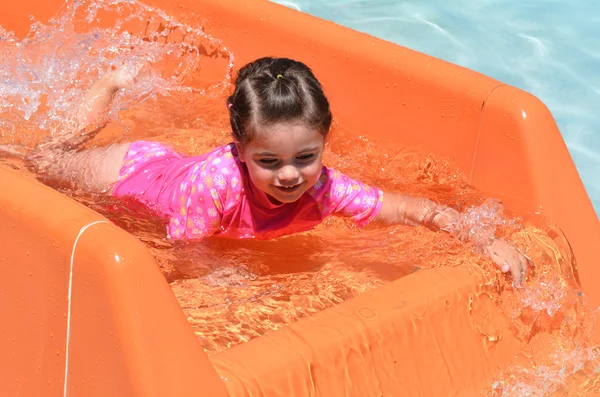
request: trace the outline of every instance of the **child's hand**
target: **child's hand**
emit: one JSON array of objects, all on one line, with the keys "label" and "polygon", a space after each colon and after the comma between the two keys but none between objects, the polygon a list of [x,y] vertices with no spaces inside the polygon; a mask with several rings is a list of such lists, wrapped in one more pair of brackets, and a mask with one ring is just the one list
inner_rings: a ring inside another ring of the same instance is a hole
[{"label": "child's hand", "polygon": [[[526,277],[527,267],[529,259],[524,256],[515,248],[504,241],[499,239],[493,239],[491,243],[485,250],[492,260],[501,268],[504,273],[511,272],[514,284],[519,287]],[[462,215],[452,208],[445,207],[441,211],[439,206],[431,222],[433,226],[456,235],[461,239],[460,232],[460,226],[456,226]]]},{"label": "child's hand", "polygon": [[501,268],[503,273],[511,272],[513,279],[513,281],[516,286],[520,286],[526,276],[527,271],[528,259],[524,256],[515,248],[504,241],[499,239],[494,239],[492,244],[487,247],[487,251],[492,260]]},{"label": "child's hand", "polygon": [[449,233],[461,241],[471,241],[475,246],[478,252],[484,251],[501,268],[504,273],[511,272],[515,286],[520,286],[526,276],[528,259],[524,256],[514,247],[502,240],[495,239],[491,236],[474,234],[470,225],[464,222],[464,215],[452,208],[437,204],[431,200],[385,192],[383,206],[377,218],[385,224],[393,224],[422,225],[434,230],[441,230]]}]

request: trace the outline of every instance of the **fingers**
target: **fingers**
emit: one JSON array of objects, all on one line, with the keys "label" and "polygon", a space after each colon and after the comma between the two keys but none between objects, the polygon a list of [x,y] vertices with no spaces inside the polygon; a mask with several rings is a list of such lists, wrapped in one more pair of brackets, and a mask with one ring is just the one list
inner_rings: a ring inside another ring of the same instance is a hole
[{"label": "fingers", "polygon": [[521,286],[524,276],[520,259],[518,257],[516,258],[513,257],[509,264],[510,268],[510,271],[513,279],[513,283],[517,286]]},{"label": "fingers", "polygon": [[[521,253],[520,250],[513,248],[514,252],[513,255],[514,269],[515,273],[518,272],[519,276],[519,282],[515,285],[520,285],[526,279],[528,271],[528,267],[531,261],[531,259]],[[515,277],[514,275],[513,273],[513,277]]]},{"label": "fingers", "polygon": [[527,276],[528,268],[528,261],[524,256],[520,255],[519,260],[520,258],[521,273],[522,281],[524,281]]},{"label": "fingers", "polygon": [[523,280],[523,273],[520,261],[518,260],[506,260],[498,258],[498,259],[493,261],[500,266],[503,273],[506,273],[510,271],[513,280],[514,286],[520,286]]},{"label": "fingers", "polygon": [[520,286],[525,279],[527,274],[529,257],[527,258],[514,248],[503,241],[497,240],[488,248],[488,253],[490,257],[500,268],[503,273],[507,273],[510,272],[515,286]]}]

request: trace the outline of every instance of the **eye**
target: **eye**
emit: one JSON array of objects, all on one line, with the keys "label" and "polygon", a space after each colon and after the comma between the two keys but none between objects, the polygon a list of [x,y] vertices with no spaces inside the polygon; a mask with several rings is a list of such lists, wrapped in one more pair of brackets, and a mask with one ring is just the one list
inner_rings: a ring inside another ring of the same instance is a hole
[{"label": "eye", "polygon": [[306,161],[310,160],[315,156],[314,153],[309,153],[311,154],[305,154],[298,156],[297,155],[297,160],[302,161]]},{"label": "eye", "polygon": [[270,159],[266,158],[268,159],[259,159],[258,162],[264,165],[270,166],[275,164],[277,163],[277,159]]}]

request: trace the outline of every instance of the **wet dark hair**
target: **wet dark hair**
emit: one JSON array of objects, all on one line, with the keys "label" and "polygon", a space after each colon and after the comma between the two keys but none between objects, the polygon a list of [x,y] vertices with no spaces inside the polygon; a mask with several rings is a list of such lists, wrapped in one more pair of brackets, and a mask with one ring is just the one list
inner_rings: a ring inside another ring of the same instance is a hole
[{"label": "wet dark hair", "polygon": [[235,91],[227,100],[233,136],[236,141],[242,143],[249,142],[259,126],[275,124],[281,122],[299,121],[309,128],[317,128],[325,137],[329,131],[332,119],[329,103],[320,84],[309,67],[302,63],[291,59],[265,57],[256,60],[244,66],[239,70],[235,84]]}]

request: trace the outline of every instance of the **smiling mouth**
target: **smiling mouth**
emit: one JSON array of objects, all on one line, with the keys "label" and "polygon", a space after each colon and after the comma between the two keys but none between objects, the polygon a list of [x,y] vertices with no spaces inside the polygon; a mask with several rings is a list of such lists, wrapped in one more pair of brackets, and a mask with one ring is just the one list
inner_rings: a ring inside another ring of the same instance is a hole
[{"label": "smiling mouth", "polygon": [[275,186],[276,189],[281,192],[286,193],[291,193],[295,192],[299,189],[302,184],[300,184],[302,183],[287,187],[283,186]]}]

